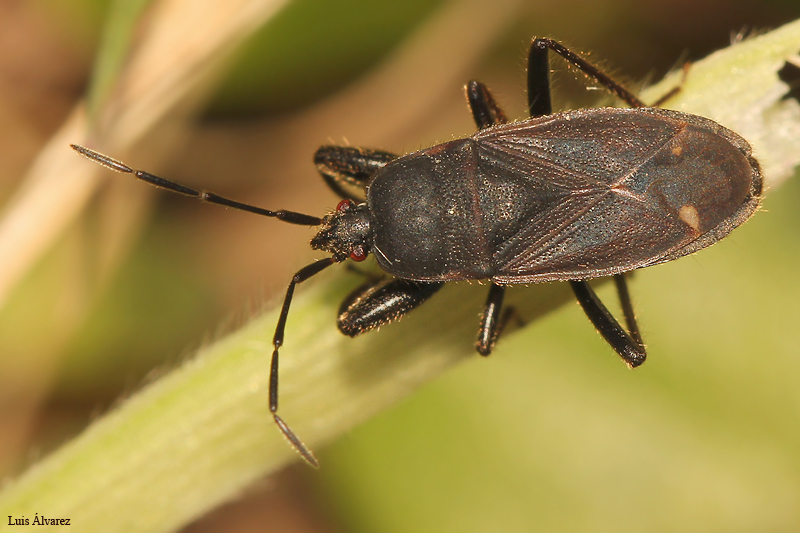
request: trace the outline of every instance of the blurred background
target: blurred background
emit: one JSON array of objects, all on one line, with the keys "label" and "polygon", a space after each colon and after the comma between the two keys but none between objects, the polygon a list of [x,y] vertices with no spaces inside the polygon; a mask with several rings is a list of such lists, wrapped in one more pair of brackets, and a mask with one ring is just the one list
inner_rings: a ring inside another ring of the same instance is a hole
[{"label": "blurred background", "polygon": [[[504,339],[488,361],[476,357],[320,452],[325,468],[315,473],[303,465],[288,468],[184,529],[191,532],[486,531],[796,531],[800,529],[800,340],[797,265],[800,260],[800,183],[792,179],[767,191],[763,212],[720,244],[687,259],[637,272],[631,290],[650,355],[647,364],[631,374],[596,334],[577,305],[569,304]],[[36,172],[47,144],[88,100],[95,141],[113,137],[114,156],[175,180],[258,205],[321,215],[338,201],[321,182],[310,159],[316,147],[326,143],[361,145],[403,153],[468,134],[475,129],[461,89],[469,78],[486,81],[510,117],[524,118],[526,52],[531,36],[551,36],[585,53],[637,90],[676,67],[726,46],[735,35],[771,29],[800,17],[796,0],[594,1],[438,1],[300,0],[284,2],[248,33],[221,43],[212,70],[195,81],[188,69],[185,98],[163,111],[169,96],[158,95],[143,109],[161,113],[144,127],[134,122],[122,132],[107,125],[134,97],[118,88],[151,82],[149,71],[119,68],[148,27],[169,19],[182,2],[113,2],[105,0],[0,0],[0,205],[7,222],[37,185]],[[314,259],[306,230],[158,193],[130,180],[109,179],[107,174],[78,191],[68,183],[39,210],[40,227],[19,239],[37,250],[0,248],[0,477],[11,478],[73,436],[123,396],[282,294],[293,271]],[[556,66],[553,97],[556,108],[585,107],[599,98],[583,78]],[[525,346],[525,357],[504,356],[504,346]],[[215,6],[209,0],[204,20],[213,29]],[[72,216],[60,215],[60,202],[71,202]],[[105,90],[102,77],[120,74]],[[168,69],[157,80],[171,83]]]}]

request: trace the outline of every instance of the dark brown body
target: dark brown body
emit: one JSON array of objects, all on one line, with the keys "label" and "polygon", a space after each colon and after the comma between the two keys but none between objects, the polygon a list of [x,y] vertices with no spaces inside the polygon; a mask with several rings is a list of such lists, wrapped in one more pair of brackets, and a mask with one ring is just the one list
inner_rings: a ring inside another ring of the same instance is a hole
[{"label": "dark brown body", "polygon": [[398,277],[422,282],[489,278],[500,284],[592,278],[611,275],[671,260],[711,245],[747,219],[759,205],[761,175],[748,143],[735,133],[706,118],[668,110],[603,108],[559,113],[484,129],[471,137],[435,146],[391,161],[370,180],[366,199],[372,218],[373,245],[371,249],[383,271]]}]

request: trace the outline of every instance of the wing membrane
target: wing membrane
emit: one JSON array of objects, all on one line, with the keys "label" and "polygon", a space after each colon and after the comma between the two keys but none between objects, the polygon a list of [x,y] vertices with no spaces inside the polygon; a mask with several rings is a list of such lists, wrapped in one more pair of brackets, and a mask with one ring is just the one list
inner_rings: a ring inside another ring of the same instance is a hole
[{"label": "wing membrane", "polygon": [[583,278],[611,274],[636,268],[649,261],[663,252],[665,234],[672,235],[668,245],[672,246],[676,237],[680,240],[690,239],[693,232],[672,213],[657,203],[647,201],[647,190],[636,190],[631,182],[643,166],[681,133],[683,123],[656,115],[633,115],[626,109],[592,109],[552,115],[492,129],[478,134],[485,187],[498,187],[497,183],[525,183],[516,187],[516,203],[523,204],[513,232],[505,231],[491,239],[497,270],[494,280],[520,282]]}]

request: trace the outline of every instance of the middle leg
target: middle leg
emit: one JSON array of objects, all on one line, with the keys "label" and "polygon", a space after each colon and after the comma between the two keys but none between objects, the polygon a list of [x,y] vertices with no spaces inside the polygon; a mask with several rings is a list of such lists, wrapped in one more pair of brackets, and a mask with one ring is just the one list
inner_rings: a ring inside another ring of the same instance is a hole
[{"label": "middle leg", "polygon": [[466,87],[466,93],[469,105],[478,129],[481,130],[499,124],[507,123],[507,118],[505,114],[498,105],[485,84],[473,80],[468,83]]},{"label": "middle leg", "polygon": [[515,314],[515,309],[511,306],[502,311],[502,307],[506,286],[492,283],[481,319],[481,324],[478,337],[476,344],[476,349],[481,355],[486,356],[490,355],[498,339],[510,317]]},{"label": "middle leg", "polygon": [[[505,286],[492,283],[490,289],[481,319],[476,349],[482,356],[489,356],[509,316],[514,312],[511,308],[503,312],[502,307],[505,290]],[[507,118],[486,86],[482,83],[475,81],[470,81],[466,87],[467,97],[473,117],[479,130],[507,122]]]},{"label": "middle leg", "polygon": [[314,158],[315,165],[328,186],[341,198],[353,200],[359,203],[365,201],[365,189],[374,174],[398,156],[392,153],[378,150],[351,147],[331,146],[322,146],[316,152]]}]

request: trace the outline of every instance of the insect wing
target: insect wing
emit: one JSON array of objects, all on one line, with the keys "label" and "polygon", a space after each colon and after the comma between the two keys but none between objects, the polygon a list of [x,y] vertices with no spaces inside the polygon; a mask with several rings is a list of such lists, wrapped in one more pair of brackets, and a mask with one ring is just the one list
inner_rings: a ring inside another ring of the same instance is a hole
[{"label": "insect wing", "polygon": [[747,219],[757,209],[762,179],[756,162],[750,156],[750,146],[738,135],[707,119],[674,111],[606,108],[573,111],[502,126],[477,134],[484,186],[492,188],[494,180],[508,181],[510,176],[526,180],[532,191],[549,191],[547,207],[530,210],[514,224],[516,231],[495,244],[493,255],[498,269],[493,279],[503,284],[589,278],[614,274],[670,260],[710,245]]}]

